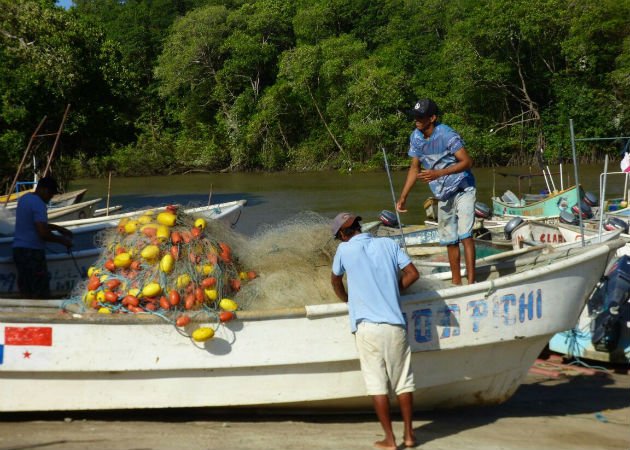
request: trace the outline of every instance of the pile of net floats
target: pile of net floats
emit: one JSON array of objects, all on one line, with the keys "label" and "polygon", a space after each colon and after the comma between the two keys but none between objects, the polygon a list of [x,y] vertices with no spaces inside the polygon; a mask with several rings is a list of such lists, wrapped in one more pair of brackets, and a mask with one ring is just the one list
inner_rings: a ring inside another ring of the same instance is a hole
[{"label": "pile of net floats", "polygon": [[[135,218],[122,218],[116,230],[107,236],[105,249],[98,260],[88,271],[89,280],[81,295],[84,308],[104,314],[127,314],[148,313],[157,315],[179,327],[185,327],[196,314],[204,313],[218,323],[232,320],[239,305],[232,298],[240,289],[242,285],[256,278],[256,273],[239,270],[228,245],[212,237],[204,218],[191,216],[175,206],[169,206],[159,211],[145,211]],[[209,326],[195,329],[191,336],[195,341],[204,341],[213,337],[215,330]]]}]

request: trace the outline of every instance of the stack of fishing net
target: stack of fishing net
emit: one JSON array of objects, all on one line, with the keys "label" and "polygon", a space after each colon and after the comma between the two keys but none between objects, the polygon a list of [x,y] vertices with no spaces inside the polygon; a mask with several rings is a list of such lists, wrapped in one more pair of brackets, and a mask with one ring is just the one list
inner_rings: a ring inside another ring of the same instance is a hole
[{"label": "stack of fishing net", "polygon": [[[237,260],[233,257],[230,245],[217,237],[225,232],[219,222],[189,215],[176,207],[170,206],[160,211],[146,211],[135,217],[123,218],[116,229],[101,236],[101,246],[105,249],[88,274],[89,280],[78,288],[77,297],[81,298],[85,309],[107,314],[112,313],[152,313],[180,326],[188,325],[192,316],[203,313],[219,322],[229,320],[234,317],[234,311],[245,306],[246,300],[235,301],[234,297],[243,284],[248,283],[257,276],[253,271],[246,272],[240,268]],[[213,329],[207,328],[204,335],[213,334]]]}]

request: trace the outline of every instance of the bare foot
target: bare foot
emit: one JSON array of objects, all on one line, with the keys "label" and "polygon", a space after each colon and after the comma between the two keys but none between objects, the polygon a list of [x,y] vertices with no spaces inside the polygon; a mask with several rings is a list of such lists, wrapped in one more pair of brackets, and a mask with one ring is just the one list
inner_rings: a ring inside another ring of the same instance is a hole
[{"label": "bare foot", "polygon": [[397,446],[393,443],[390,442],[386,440],[382,440],[384,441],[377,441],[373,443],[374,447],[385,450],[396,450]]},{"label": "bare foot", "polygon": [[418,444],[416,440],[415,434],[416,433],[412,432],[404,437],[404,445],[409,448],[416,447]]}]

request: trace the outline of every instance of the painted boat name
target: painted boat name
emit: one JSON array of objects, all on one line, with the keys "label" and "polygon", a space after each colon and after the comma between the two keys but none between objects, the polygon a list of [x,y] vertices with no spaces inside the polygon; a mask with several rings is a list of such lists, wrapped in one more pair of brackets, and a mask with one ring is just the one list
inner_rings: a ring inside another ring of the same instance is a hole
[{"label": "painted boat name", "polygon": [[[439,332],[439,340],[459,336],[462,330],[461,321],[465,314],[470,318],[471,327],[470,331],[477,333],[481,330],[489,315],[493,318],[494,325],[513,326],[518,322],[522,323],[542,318],[543,313],[542,302],[542,292],[540,288],[527,294],[508,294],[490,299],[469,300],[465,306],[465,311],[457,304],[449,304],[435,311],[431,308],[425,308],[412,311],[408,320],[409,314],[405,314],[410,331],[417,343],[425,343],[433,340],[433,332]],[[441,330],[433,327],[434,319]]]}]

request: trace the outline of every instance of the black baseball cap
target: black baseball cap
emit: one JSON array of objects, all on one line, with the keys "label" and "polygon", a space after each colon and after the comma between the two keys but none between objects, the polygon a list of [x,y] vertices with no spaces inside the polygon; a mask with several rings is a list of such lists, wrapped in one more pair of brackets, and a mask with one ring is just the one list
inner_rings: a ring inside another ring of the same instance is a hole
[{"label": "black baseball cap", "polygon": [[431,99],[427,98],[423,98],[418,100],[412,109],[408,111],[408,114],[414,117],[430,117],[434,115],[438,115],[439,110],[435,102]]},{"label": "black baseball cap", "polygon": [[58,185],[56,181],[53,177],[49,176],[45,176],[39,180],[37,184],[37,188],[44,188],[48,190],[53,194],[58,194],[59,192]]}]

